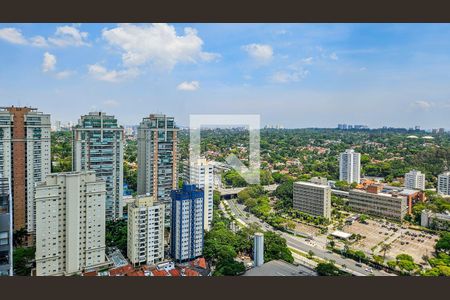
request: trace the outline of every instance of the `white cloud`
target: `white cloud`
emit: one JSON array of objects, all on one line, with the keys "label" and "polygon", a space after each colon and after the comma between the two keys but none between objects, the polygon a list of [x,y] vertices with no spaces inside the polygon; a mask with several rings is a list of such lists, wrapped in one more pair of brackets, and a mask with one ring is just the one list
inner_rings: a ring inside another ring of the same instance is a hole
[{"label": "white cloud", "polygon": [[61,47],[70,46],[87,46],[90,44],[87,42],[88,32],[82,32],[77,28],[73,26],[62,26],[57,28],[53,36],[46,38],[40,35],[29,38],[25,37],[19,29],[13,28],[6,28],[0,29],[0,38],[6,41],[14,44],[27,45],[37,47],[47,47],[50,45]]},{"label": "white cloud", "polygon": [[268,62],[272,59],[273,55],[273,50],[271,46],[270,45],[258,44],[252,43],[254,44],[250,44],[243,46],[242,45],[242,49],[247,52],[249,56],[258,61],[264,63]]},{"label": "white cloud", "polygon": [[87,42],[88,32],[81,32],[79,29],[72,26],[60,26],[62,27],[57,27],[56,31],[53,37],[48,37],[48,41],[53,44],[60,47],[71,46],[89,46],[89,43]]},{"label": "white cloud", "polygon": [[63,71],[57,72],[55,75],[57,79],[64,79],[69,77],[75,73],[69,70],[65,70]]},{"label": "white cloud", "polygon": [[126,69],[118,71],[116,70],[107,70],[106,68],[99,64],[95,64],[93,65],[88,65],[88,70],[89,74],[93,76],[95,79],[103,81],[112,82],[119,82],[124,80],[127,79],[135,77],[139,74],[138,70],[135,68]]},{"label": "white cloud", "polygon": [[428,101],[420,100],[412,103],[412,106],[417,109],[426,110],[427,110],[433,106],[433,103]]},{"label": "white cloud", "polygon": [[57,61],[55,56],[49,53],[50,52],[45,52],[44,55],[44,57],[42,65],[42,71],[45,72],[53,71],[55,69]]},{"label": "white cloud", "polygon": [[103,105],[110,108],[114,108],[119,106],[121,104],[118,101],[110,99],[111,100],[107,100],[103,102]]},{"label": "white cloud", "polygon": [[197,31],[191,27],[184,28],[184,35],[177,35],[175,28],[167,24],[154,24],[144,25],[120,24],[116,28],[110,29],[104,29],[102,33],[103,38],[112,46],[121,51],[123,64],[127,67],[137,67],[147,64],[151,64],[166,70],[172,70],[177,63],[194,63],[200,61],[210,61],[216,59],[219,55],[202,51],[203,41],[197,34]]},{"label": "white cloud", "polygon": [[2,28],[4,29],[0,29],[0,39],[2,39],[10,43],[23,45],[27,44],[27,40],[25,38],[22,34],[21,31],[15,28]]},{"label": "white cloud", "polygon": [[334,52],[330,54],[329,58],[333,60],[338,60],[338,57],[336,53]]},{"label": "white cloud", "polygon": [[43,36],[36,36],[30,39],[30,41],[31,45],[37,47],[47,47],[48,45],[47,41],[46,40]]},{"label": "white cloud", "polygon": [[271,80],[274,82],[279,83],[283,83],[296,82],[300,81],[306,77],[309,73],[309,71],[302,68],[298,68],[298,69],[290,71],[279,71],[275,73],[271,76]]},{"label": "white cloud", "polygon": [[185,81],[185,82],[180,83],[177,87],[178,90],[189,91],[194,91],[200,88],[199,83],[198,81],[193,81],[189,82]]},{"label": "white cloud", "polygon": [[312,63],[314,59],[313,57],[310,57],[302,59],[302,62],[305,64],[312,64]]}]

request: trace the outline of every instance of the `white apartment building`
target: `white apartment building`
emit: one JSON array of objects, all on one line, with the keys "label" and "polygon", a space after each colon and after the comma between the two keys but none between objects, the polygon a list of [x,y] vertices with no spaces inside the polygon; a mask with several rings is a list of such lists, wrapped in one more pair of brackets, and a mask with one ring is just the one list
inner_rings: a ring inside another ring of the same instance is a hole
[{"label": "white apartment building", "polygon": [[127,256],[133,265],[138,265],[142,263],[153,264],[164,260],[164,204],[156,202],[154,196],[139,196],[135,198],[134,202],[128,205],[128,223]]},{"label": "white apartment building", "polygon": [[77,125],[73,127],[73,171],[84,171],[91,170],[96,171],[96,175],[104,179],[106,183],[106,210],[105,212],[107,220],[114,220],[122,218],[123,214],[123,180],[124,130],[122,126],[118,125],[117,119],[113,116],[107,115],[102,112],[92,112],[87,115],[82,116]]},{"label": "white apartment building", "polygon": [[307,182],[295,182],[293,188],[293,208],[305,213],[315,216],[323,217],[327,219],[331,219],[331,189],[328,185],[324,185]]},{"label": "white apartment building", "polygon": [[0,107],[0,174],[5,178],[10,178],[13,202],[13,226],[15,231],[26,227],[28,233],[34,233],[35,229],[35,214],[34,191],[35,183],[44,180],[46,175],[51,172],[50,138],[51,126],[50,115],[38,112],[36,108],[22,107]]},{"label": "white apartment building", "polygon": [[205,158],[201,158],[194,162],[191,163],[187,162],[184,165],[184,182],[187,184],[196,184],[199,188],[204,190],[204,229],[209,231],[212,222],[213,214],[213,197],[214,175],[214,165],[204,159]]},{"label": "white apartment building", "polygon": [[437,192],[442,195],[450,195],[450,172],[444,172],[438,176],[438,183]]},{"label": "white apartment building", "polygon": [[359,183],[360,181],[360,171],[361,167],[360,162],[360,153],[355,152],[353,149],[348,149],[340,155],[339,164],[340,168],[339,181],[345,181],[349,183],[354,183],[352,182]]},{"label": "white apartment building", "polygon": [[408,189],[413,189],[424,190],[425,188],[425,174],[421,173],[421,171],[413,170],[405,174],[404,181],[404,186]]},{"label": "white apartment building", "polygon": [[202,255],[203,251],[204,225],[204,211],[203,207],[204,201],[204,195],[203,190],[199,189],[194,185],[188,185],[184,184],[181,190],[172,191],[171,195],[172,199],[171,226],[171,256],[177,261],[187,261],[192,260]]},{"label": "white apartment building", "polygon": [[86,269],[100,267],[105,265],[105,209],[106,185],[104,180],[97,177],[94,170],[84,172],[77,172],[59,173],[48,175],[45,180],[37,185],[35,194],[36,208],[36,276],[63,275],[70,275],[79,273]]}]

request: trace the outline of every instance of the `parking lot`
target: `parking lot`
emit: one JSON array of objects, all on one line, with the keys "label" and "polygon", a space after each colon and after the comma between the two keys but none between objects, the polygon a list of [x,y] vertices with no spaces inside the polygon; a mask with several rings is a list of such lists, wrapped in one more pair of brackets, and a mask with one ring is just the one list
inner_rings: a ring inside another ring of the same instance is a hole
[{"label": "parking lot", "polygon": [[405,253],[411,255],[416,263],[420,263],[424,262],[423,256],[431,256],[434,251],[434,246],[438,239],[438,235],[433,235],[423,232],[408,229],[403,231],[402,235],[391,244],[391,249],[385,254],[393,259],[399,254]]},{"label": "parking lot", "polygon": [[427,233],[402,227],[398,224],[380,220],[376,221],[372,220],[367,220],[367,224],[362,224],[357,221],[350,225],[346,225],[343,230],[351,234],[360,234],[363,238],[351,245],[352,249],[361,250],[367,254],[375,254],[383,257],[384,253],[381,247],[382,243],[388,244],[392,247],[386,253],[386,260],[393,260],[399,254],[407,254],[411,255],[416,263],[423,263],[423,256],[431,256],[434,250],[434,245],[438,239],[437,235]]},{"label": "parking lot", "polygon": [[[400,235],[399,228],[395,225],[391,225],[389,228],[384,224],[371,220],[366,220],[367,224],[359,223],[361,222],[356,221],[351,225],[346,225],[343,230],[348,233],[362,236],[362,239],[352,244],[351,248],[357,249],[369,254],[371,254],[372,250],[383,242],[388,242],[393,240]],[[381,226],[385,225],[385,227]]]}]

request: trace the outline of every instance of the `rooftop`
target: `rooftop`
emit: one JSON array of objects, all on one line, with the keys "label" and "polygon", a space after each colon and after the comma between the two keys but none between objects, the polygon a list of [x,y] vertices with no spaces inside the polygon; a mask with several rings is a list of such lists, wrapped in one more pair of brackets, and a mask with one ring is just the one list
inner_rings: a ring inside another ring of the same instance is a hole
[{"label": "rooftop", "polygon": [[258,267],[255,267],[247,271],[243,276],[317,276],[317,273],[313,270],[307,267],[300,265],[297,266],[286,262],[281,260],[273,260],[262,265]]}]

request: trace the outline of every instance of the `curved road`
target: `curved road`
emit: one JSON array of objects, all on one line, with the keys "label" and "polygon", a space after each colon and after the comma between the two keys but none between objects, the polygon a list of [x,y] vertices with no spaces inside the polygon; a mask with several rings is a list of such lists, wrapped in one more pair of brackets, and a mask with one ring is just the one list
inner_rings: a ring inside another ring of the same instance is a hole
[{"label": "curved road", "polygon": [[362,276],[367,276],[371,275],[378,276],[395,276],[383,271],[373,269],[373,273],[365,270],[370,267],[364,264],[357,265],[358,263],[352,259],[344,258],[337,254],[330,251],[315,247],[315,246],[307,243],[306,239],[288,234],[275,229],[252,214],[251,213],[247,219],[247,213],[242,210],[246,207],[239,204],[232,200],[227,201],[228,206],[235,217],[242,223],[248,224],[251,223],[257,223],[262,227],[264,231],[271,231],[276,232],[285,238],[289,247],[305,252],[313,251],[315,256],[328,260],[333,260],[338,265],[345,265],[347,269],[353,271],[353,273]]}]

